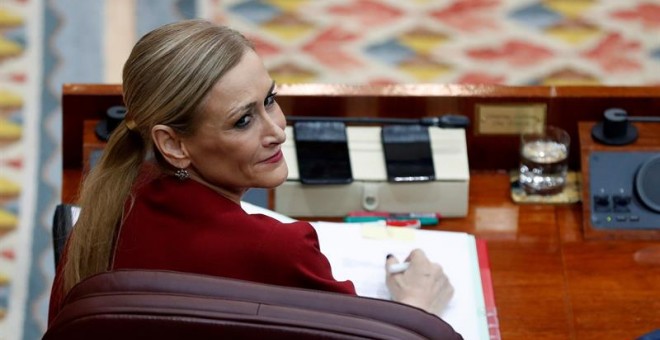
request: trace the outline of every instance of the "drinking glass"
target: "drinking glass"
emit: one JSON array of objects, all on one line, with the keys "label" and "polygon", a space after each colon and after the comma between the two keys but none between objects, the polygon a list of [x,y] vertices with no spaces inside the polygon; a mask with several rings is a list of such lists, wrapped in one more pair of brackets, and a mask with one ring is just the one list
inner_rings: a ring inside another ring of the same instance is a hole
[{"label": "drinking glass", "polygon": [[543,195],[551,195],[561,193],[566,183],[566,178],[568,167],[568,158],[570,142],[570,137],[566,131],[560,128],[552,126],[546,126],[543,131],[526,133],[521,134],[520,152],[520,183],[522,187],[527,194]]}]

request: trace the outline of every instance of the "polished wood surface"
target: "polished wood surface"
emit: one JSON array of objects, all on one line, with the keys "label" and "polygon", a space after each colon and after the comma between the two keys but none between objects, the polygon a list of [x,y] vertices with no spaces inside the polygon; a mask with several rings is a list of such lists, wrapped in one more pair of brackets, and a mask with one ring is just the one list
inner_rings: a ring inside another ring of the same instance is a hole
[{"label": "polished wood surface", "polygon": [[[488,169],[471,167],[478,161],[479,154],[501,154],[500,146],[509,142],[478,145],[486,149],[470,154],[471,177],[468,215],[464,218],[444,219],[435,229],[469,232],[487,241],[494,292],[502,339],[633,339],[660,327],[660,242],[632,240],[589,240],[584,237],[582,204],[558,205],[516,204],[510,199],[509,164]],[[93,96],[83,97],[69,93],[68,109],[82,102],[87,112],[75,107],[78,112],[70,117],[66,106],[63,111],[65,131],[78,129],[78,144],[73,143],[64,149],[64,157],[70,161],[64,164],[62,202],[73,202],[81,179],[83,128],[84,120],[100,119],[103,106],[97,103],[116,105],[118,100],[118,89],[110,90],[92,87]],[[608,103],[602,92],[628,99],[622,103],[640,109],[660,108],[660,96],[655,89],[610,89],[606,91],[577,88],[575,93],[565,89],[555,89],[552,95],[579,102],[583,96],[599,97]],[[485,92],[491,100],[496,100],[494,93],[507,100],[519,94],[526,97],[549,96],[546,88],[499,89],[455,87],[438,87],[447,91],[447,96],[455,95],[468,97]],[[584,120],[598,120],[596,112],[607,105],[600,105],[587,113]],[[576,109],[569,114],[574,114],[573,122],[580,118],[583,111]],[[578,141],[577,122],[572,128],[574,141]],[[319,93],[311,91],[309,105]],[[371,109],[355,102],[362,109],[369,113]],[[297,100],[284,105],[297,106]],[[347,95],[334,88],[340,97]],[[304,110],[295,113],[310,115]],[[93,101],[97,95],[104,99]],[[481,166],[495,163],[483,162]],[[576,107],[584,108],[585,104],[580,104]]]},{"label": "polished wood surface", "polygon": [[471,176],[469,212],[467,218],[445,219],[437,228],[444,230],[467,231],[487,241],[502,339],[633,339],[660,327],[660,242],[625,240],[585,240],[582,231],[582,204],[562,205],[514,204],[509,195],[509,175],[505,172],[473,172]]},{"label": "polished wood surface", "polygon": [[593,140],[591,136],[591,131],[596,122],[579,122],[579,136],[582,174],[582,195],[584,224],[584,233],[586,238],[591,239],[614,239],[618,238],[639,239],[653,239],[660,240],[660,229],[652,230],[605,230],[594,228],[589,221],[591,218],[590,207],[592,204],[592,195],[589,191],[590,186],[589,173],[589,157],[592,152],[597,151],[614,151],[618,152],[631,151],[639,151],[644,152],[649,151],[656,152],[660,152],[660,123],[631,123],[638,129],[638,137],[635,142],[627,145],[615,146],[604,145]]}]

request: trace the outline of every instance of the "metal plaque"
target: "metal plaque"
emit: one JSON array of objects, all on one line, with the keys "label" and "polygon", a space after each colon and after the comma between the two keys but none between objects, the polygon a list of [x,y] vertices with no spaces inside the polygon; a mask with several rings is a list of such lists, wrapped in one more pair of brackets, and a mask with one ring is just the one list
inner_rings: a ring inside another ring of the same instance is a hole
[{"label": "metal plaque", "polygon": [[480,104],[476,105],[476,124],[475,133],[485,135],[517,135],[526,132],[541,132],[545,126],[547,106],[545,103],[532,103],[528,104]]}]

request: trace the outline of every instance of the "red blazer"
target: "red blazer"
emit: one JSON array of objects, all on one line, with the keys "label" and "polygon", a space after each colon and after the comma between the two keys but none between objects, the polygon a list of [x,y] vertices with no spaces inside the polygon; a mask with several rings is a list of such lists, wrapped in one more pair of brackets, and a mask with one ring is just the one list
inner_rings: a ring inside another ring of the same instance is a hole
[{"label": "red blazer", "polygon": [[[352,282],[334,280],[328,260],[320,251],[317,234],[312,226],[306,222],[283,223],[263,215],[249,215],[237,204],[220,195],[211,189],[193,180],[180,181],[172,176],[160,176],[138,188],[134,195],[134,202],[118,231],[115,250],[110,265],[110,269],[156,269],[189,272],[234,278],[270,284],[352,294],[356,294]],[[58,280],[57,276],[51,297],[49,319],[53,318],[59,310],[62,298],[56,288]]]},{"label": "red blazer", "polygon": [[199,273],[279,285],[355,294],[355,290],[351,281],[339,282],[333,278],[329,262],[320,251],[317,235],[313,227],[308,222],[283,223],[263,215],[249,215],[237,204],[220,195],[211,189],[193,180],[180,181],[172,176],[161,176],[139,189],[133,207],[120,228],[111,267],[115,269],[132,268],[160,269]]}]

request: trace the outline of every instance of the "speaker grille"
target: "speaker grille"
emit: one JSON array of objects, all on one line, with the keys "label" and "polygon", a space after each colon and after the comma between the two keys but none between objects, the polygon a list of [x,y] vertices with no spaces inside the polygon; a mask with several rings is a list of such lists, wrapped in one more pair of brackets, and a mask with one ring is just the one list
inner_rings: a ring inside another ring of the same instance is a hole
[{"label": "speaker grille", "polygon": [[650,158],[641,165],[637,174],[635,184],[640,200],[651,209],[657,212],[660,212],[660,155],[658,155]]}]

